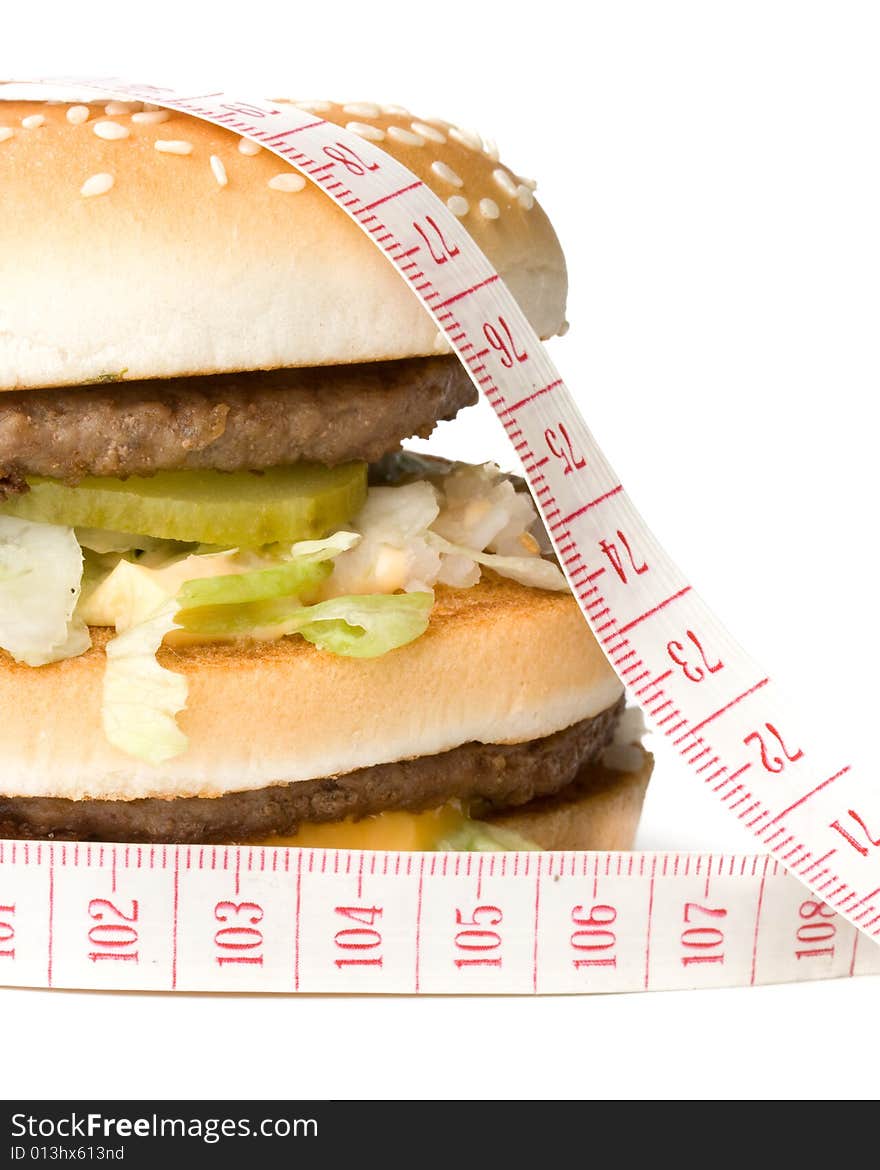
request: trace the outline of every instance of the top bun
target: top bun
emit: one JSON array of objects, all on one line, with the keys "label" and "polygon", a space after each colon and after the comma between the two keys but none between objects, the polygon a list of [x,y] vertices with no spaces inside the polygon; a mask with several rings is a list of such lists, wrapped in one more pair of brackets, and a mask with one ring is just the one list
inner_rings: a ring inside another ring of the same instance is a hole
[{"label": "top bun", "polygon": [[[355,224],[310,182],[300,191],[281,190],[272,180],[298,174],[270,152],[242,153],[240,136],[183,114],[144,112],[139,104],[101,101],[84,107],[28,101],[0,101],[0,390],[403,358],[449,351],[444,339],[401,277]],[[421,120],[397,107],[306,102],[323,117],[375,140],[447,201],[508,284],[537,332],[547,338],[563,326],[567,281],[557,236],[526,182],[501,165],[479,137],[434,119]]]}]

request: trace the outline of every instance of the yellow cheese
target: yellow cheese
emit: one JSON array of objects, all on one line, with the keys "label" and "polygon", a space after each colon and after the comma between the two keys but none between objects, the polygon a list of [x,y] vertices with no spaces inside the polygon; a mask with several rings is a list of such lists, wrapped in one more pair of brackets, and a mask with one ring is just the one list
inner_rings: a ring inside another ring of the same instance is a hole
[{"label": "yellow cheese", "polygon": [[460,809],[450,803],[439,808],[417,813],[390,811],[362,819],[320,824],[304,824],[294,836],[277,836],[260,843],[273,846],[290,846],[302,848],[333,848],[357,850],[428,851],[435,849],[438,843],[457,831],[467,823],[467,819]]}]

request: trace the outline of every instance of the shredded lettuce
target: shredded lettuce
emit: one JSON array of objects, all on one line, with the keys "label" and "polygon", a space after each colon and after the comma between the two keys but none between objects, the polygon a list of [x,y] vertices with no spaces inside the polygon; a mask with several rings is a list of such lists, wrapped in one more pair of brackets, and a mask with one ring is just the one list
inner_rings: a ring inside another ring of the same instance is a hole
[{"label": "shredded lettuce", "polygon": [[354,522],[361,539],[357,546],[337,557],[325,595],[330,597],[369,594],[392,594],[401,589],[410,592],[426,592],[437,577],[441,557],[426,544],[425,533],[439,513],[438,493],[434,486],[423,481],[394,487],[381,486],[369,488],[366,502]]},{"label": "shredded lettuce", "polygon": [[511,481],[492,463],[476,466],[458,464],[438,481],[443,501],[439,516],[431,526],[433,531],[454,544],[509,556],[519,556],[530,543],[529,532],[538,517],[528,492],[518,492]]},{"label": "shredded lettuce", "polygon": [[30,666],[39,666],[84,653],[91,644],[87,626],[73,615],[80,595],[83,567],[82,552],[71,528],[0,516],[0,646],[11,654],[15,660]]},{"label": "shredded lettuce", "polygon": [[486,553],[454,544],[433,532],[428,532],[427,539],[429,545],[445,555],[467,558],[491,569],[500,575],[514,580],[526,586],[551,590],[568,590],[568,585],[563,574],[556,564],[537,555],[527,556],[503,556],[496,554]]},{"label": "shredded lettuce", "polygon": [[504,827],[474,820],[469,820],[445,838],[437,842],[435,849],[443,851],[471,851],[484,852],[507,851],[541,851],[543,847],[511,829]]},{"label": "shredded lettuce", "polygon": [[184,677],[161,666],[156,656],[163,639],[176,625],[177,602],[168,600],[147,620],[132,626],[106,644],[106,664],[103,683],[102,723],[107,740],[126,754],[156,765],[182,754],[187,749],[188,739],[176,724],[176,716],[186,705],[187,681]]},{"label": "shredded lettuce", "polygon": [[330,560],[349,550],[361,541],[361,537],[358,533],[341,530],[324,539],[295,542],[291,547],[289,555],[296,559],[303,559],[315,563]]},{"label": "shredded lettuce", "polygon": [[562,590],[568,588],[558,567],[540,557],[541,547],[532,532],[538,518],[528,493],[518,492],[510,480],[493,463],[478,467],[457,464],[436,479],[370,488],[366,503],[353,522],[362,539],[356,548],[338,557],[323,596],[426,591],[438,584],[467,589],[480,581],[480,564],[528,586]]}]

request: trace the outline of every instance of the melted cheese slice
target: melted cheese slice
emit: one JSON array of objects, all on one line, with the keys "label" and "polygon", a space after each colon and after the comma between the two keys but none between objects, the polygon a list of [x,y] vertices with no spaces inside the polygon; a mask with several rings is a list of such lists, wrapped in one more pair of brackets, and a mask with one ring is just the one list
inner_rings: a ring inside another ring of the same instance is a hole
[{"label": "melted cheese slice", "polygon": [[304,824],[294,836],[278,836],[256,843],[269,846],[290,846],[300,848],[331,848],[358,850],[429,851],[436,849],[439,843],[466,825],[469,819],[454,805],[448,804],[439,808],[417,813],[390,811],[361,819],[321,824]]}]

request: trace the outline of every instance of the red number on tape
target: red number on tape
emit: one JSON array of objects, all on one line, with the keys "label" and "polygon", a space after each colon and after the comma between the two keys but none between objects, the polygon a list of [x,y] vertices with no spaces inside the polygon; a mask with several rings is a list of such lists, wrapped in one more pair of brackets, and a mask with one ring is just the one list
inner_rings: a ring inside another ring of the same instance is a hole
[{"label": "red number on tape", "polygon": [[230,901],[221,901],[216,904],[214,912],[215,920],[222,923],[231,923],[216,931],[214,938],[215,945],[221,950],[232,951],[237,953],[215,956],[220,967],[237,964],[263,965],[263,955],[239,953],[256,951],[263,945],[263,933],[256,925],[263,921],[264,913],[263,909],[259,904],[248,901],[237,903]]},{"label": "red number on tape", "polygon": [[486,321],[483,326],[483,332],[488,342],[500,355],[500,362],[505,368],[510,369],[517,363],[524,363],[528,358],[528,353],[517,346],[508,323],[503,316],[498,316],[497,325]]},{"label": "red number on tape", "polygon": [[138,942],[138,930],[133,924],[138,921],[139,909],[137,900],[131,899],[131,913],[126,913],[108,899],[99,898],[90,900],[88,907],[89,916],[97,923],[88,930],[88,940],[93,945],[103,950],[89,952],[89,959],[93,962],[108,960],[131,961],[137,963],[139,958],[138,951],[132,949]]},{"label": "red number on tape", "polygon": [[582,469],[586,466],[586,459],[576,453],[573,443],[567,428],[563,422],[558,422],[557,429],[547,428],[544,436],[548,447],[552,454],[564,463],[564,474],[567,475]]},{"label": "red number on tape", "polygon": [[[337,906],[334,911],[339,915],[360,924],[358,927],[345,928],[336,932],[334,939],[336,946],[345,951],[349,950],[359,952],[374,950],[382,945],[382,935],[373,926],[383,914],[382,908],[376,907]],[[383,960],[381,954],[370,957],[348,957],[335,959],[335,966],[340,969],[347,966],[373,966],[382,967]]]},{"label": "red number on tape", "polygon": [[[10,905],[0,906],[0,915],[4,915],[0,920],[0,942],[5,944],[14,942],[15,934],[15,924],[11,921],[15,914],[15,904]],[[12,948],[0,950],[0,958],[10,958],[14,960],[15,956],[15,949]]]},{"label": "red number on tape", "polygon": [[[612,949],[616,944],[616,933],[607,928],[617,919],[617,910],[609,905],[600,904],[592,907],[586,916],[584,912],[585,908],[581,905],[573,907],[571,918],[572,922],[577,928],[570,937],[570,944],[576,951],[600,951]],[[599,958],[576,958],[571,961],[576,969],[601,966],[608,967],[616,967],[616,954]]]},{"label": "red number on tape", "polygon": [[[502,911],[496,906],[481,905],[475,908],[470,917],[465,918],[462,910],[456,908],[456,925],[472,928],[459,931],[455,936],[455,946],[460,950],[485,953],[498,949],[502,943],[501,935],[495,930],[489,928],[500,925],[503,920]],[[501,955],[492,958],[480,957],[457,958],[453,961],[458,969],[468,966],[492,966],[499,967],[503,964]]]},{"label": "red number on tape", "polygon": [[[801,904],[799,911],[800,918],[805,921],[797,928],[796,937],[798,942],[807,943],[829,943],[836,935],[836,924],[830,920],[838,916],[831,907],[812,899],[808,899]],[[806,958],[826,955],[833,956],[835,948],[833,944],[809,949],[796,949],[795,953],[798,960]]]},{"label": "red number on tape", "polygon": [[423,223],[419,221],[413,221],[413,226],[423,240],[435,264],[442,265],[453,259],[461,253],[458,245],[450,244],[432,216],[426,215]]},{"label": "red number on tape", "polygon": [[866,844],[861,843],[852,836],[841,824],[838,819],[829,826],[839,832],[857,852],[863,856],[867,856],[870,847],[880,847],[880,838],[875,839],[870,832],[861,816],[854,810],[850,809],[847,814],[862,830]]},{"label": "red number on tape", "polygon": [[683,921],[686,927],[681,936],[682,947],[698,950],[702,953],[682,956],[682,966],[705,963],[724,963],[724,953],[714,949],[723,946],[724,935],[722,930],[716,927],[695,925],[689,925],[701,916],[713,919],[719,919],[727,917],[727,909],[707,907],[689,901],[684,905]]},{"label": "red number on tape", "polygon": [[362,176],[368,172],[373,172],[380,169],[378,162],[368,163],[353,149],[341,143],[337,143],[333,146],[327,146],[323,147],[325,155],[335,162],[339,163],[344,166],[349,173],[356,176]]},{"label": "red number on tape", "polygon": [[695,663],[688,648],[681,642],[675,640],[668,642],[667,651],[672,661],[681,668],[682,672],[689,681],[696,682],[703,681],[707,674],[714,674],[723,668],[724,664],[720,659],[710,663],[709,659],[700,639],[692,630],[687,630],[685,637],[694,646],[702,661],[702,665]]},{"label": "red number on tape", "polygon": [[787,762],[792,763],[796,762],[804,756],[803,750],[799,749],[793,753],[789,751],[780,733],[774,725],[768,722],[764,726],[771,737],[778,743],[783,756],[771,755],[772,745],[768,745],[762,731],[755,731],[746,736],[743,741],[747,746],[751,743],[758,743],[762,765],[766,771],[777,774],[783,771]]},{"label": "red number on tape", "polygon": [[[625,567],[623,559],[616,544],[603,539],[599,546],[623,584],[628,584],[630,569]],[[623,546],[631,569],[638,577],[649,570],[648,564],[643,559],[639,564],[633,551],[629,540],[622,530],[618,529],[616,535]]]}]

